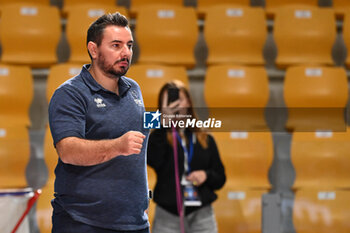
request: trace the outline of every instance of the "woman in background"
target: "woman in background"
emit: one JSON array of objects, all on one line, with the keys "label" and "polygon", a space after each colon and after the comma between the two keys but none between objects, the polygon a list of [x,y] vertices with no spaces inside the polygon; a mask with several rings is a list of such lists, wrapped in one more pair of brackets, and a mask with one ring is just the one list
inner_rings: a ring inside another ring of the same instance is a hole
[{"label": "woman in background", "polygon": [[[220,189],[224,184],[226,180],[224,168],[220,158],[216,144],[213,137],[203,130],[199,128],[176,128],[176,133],[173,134],[169,121],[177,121],[181,120],[185,121],[189,117],[195,118],[195,114],[189,92],[181,81],[174,81],[165,84],[161,89],[158,98],[158,107],[166,124],[159,129],[152,131],[149,138],[147,157],[147,162],[155,171],[157,175],[157,179],[154,191],[154,200],[156,204],[156,209],[152,229],[152,233],[180,233],[180,214],[179,212],[182,208],[184,219],[186,233],[217,233],[217,226],[213,209],[211,204],[218,198],[214,191]],[[178,183],[181,183],[181,188],[176,188],[174,152],[173,144],[175,136],[177,144]],[[179,210],[176,193],[181,193],[182,205]]]}]

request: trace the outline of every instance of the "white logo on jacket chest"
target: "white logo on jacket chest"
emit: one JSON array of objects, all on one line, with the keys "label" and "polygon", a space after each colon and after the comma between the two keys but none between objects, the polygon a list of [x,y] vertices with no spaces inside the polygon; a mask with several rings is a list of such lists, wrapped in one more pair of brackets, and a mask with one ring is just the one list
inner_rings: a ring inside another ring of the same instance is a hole
[{"label": "white logo on jacket chest", "polygon": [[139,99],[138,94],[135,90],[131,90],[131,94],[133,98],[135,103],[139,106],[142,107],[143,105],[143,103],[141,99]]},{"label": "white logo on jacket chest", "polygon": [[106,105],[103,101],[103,99],[99,98],[94,98],[94,102],[95,102],[97,107],[99,108],[106,107]]}]

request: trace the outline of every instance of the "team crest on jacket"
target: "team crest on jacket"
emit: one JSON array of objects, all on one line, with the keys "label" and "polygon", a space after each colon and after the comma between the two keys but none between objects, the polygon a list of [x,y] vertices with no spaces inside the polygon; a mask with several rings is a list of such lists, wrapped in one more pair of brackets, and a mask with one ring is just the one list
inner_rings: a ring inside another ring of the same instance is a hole
[{"label": "team crest on jacket", "polygon": [[106,107],[106,105],[103,101],[103,99],[99,98],[94,98],[94,102],[95,102],[97,107],[100,108]]},{"label": "team crest on jacket", "polygon": [[139,106],[142,107],[143,105],[143,103],[141,99],[140,99],[136,90],[131,90],[131,94],[133,98],[135,103]]}]

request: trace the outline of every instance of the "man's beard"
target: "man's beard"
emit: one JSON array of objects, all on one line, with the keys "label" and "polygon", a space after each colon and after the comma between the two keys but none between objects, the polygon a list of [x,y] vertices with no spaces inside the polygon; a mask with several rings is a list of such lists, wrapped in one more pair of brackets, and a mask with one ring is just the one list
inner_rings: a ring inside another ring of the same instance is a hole
[{"label": "man's beard", "polygon": [[113,64],[112,65],[108,65],[105,60],[104,56],[101,55],[103,54],[99,54],[98,62],[98,66],[108,77],[113,78],[118,78],[125,75],[127,72],[129,68],[129,65],[124,68],[121,69],[121,71],[116,71],[113,66],[122,61],[127,61],[129,64],[129,59],[125,58],[122,59],[117,61]]}]

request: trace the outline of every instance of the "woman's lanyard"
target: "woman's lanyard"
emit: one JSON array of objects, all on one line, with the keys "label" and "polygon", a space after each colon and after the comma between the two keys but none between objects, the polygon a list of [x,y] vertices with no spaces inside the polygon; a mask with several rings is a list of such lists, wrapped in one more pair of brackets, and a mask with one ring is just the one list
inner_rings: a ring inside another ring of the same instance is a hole
[{"label": "woman's lanyard", "polygon": [[176,130],[176,135],[178,139],[179,143],[180,142],[184,152],[184,166],[185,174],[189,174],[191,172],[191,168],[190,165],[193,158],[193,149],[194,145],[196,138],[195,140],[195,136],[192,132],[189,138],[189,148],[186,147],[186,143],[184,139],[183,141],[182,139],[178,132]]}]

